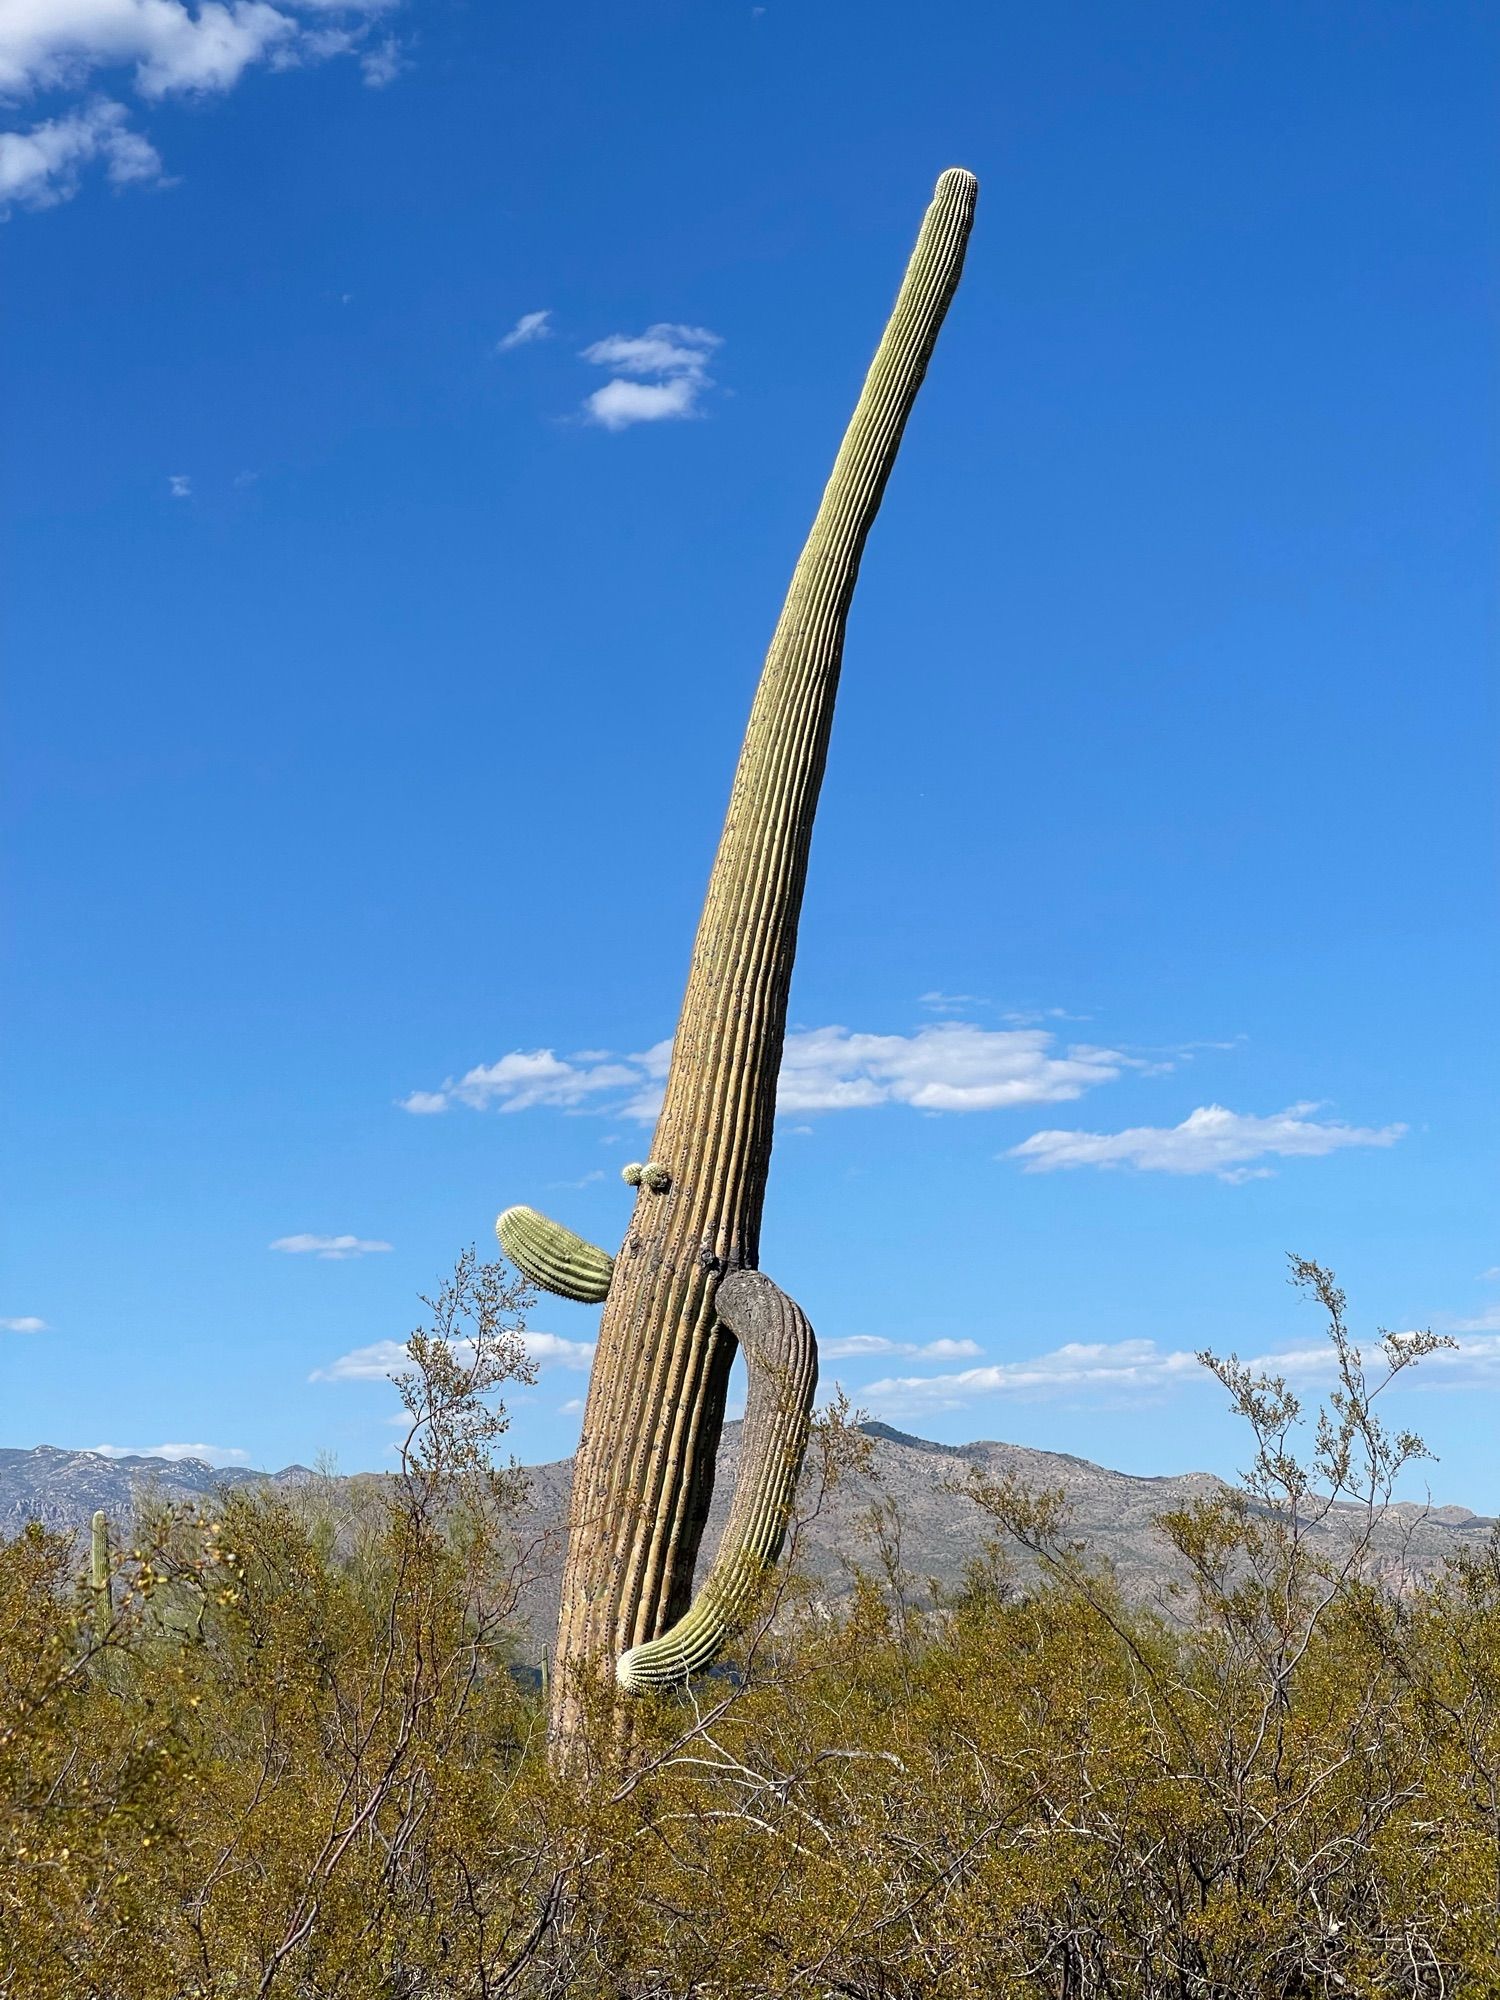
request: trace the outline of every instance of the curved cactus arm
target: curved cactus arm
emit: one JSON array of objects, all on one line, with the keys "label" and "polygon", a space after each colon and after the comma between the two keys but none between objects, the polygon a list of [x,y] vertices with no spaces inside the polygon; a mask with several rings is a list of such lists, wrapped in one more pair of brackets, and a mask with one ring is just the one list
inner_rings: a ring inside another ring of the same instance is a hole
[{"label": "curved cactus arm", "polygon": [[506,1254],[527,1279],[540,1288],[569,1299],[589,1303],[601,1302],[609,1291],[614,1259],[605,1251],[527,1206],[513,1206],[497,1217],[495,1232]]},{"label": "curved cactus arm", "polygon": [[683,1617],[659,1637],[629,1649],[616,1664],[619,1685],[634,1691],[678,1685],[712,1661],[752,1604],[761,1581],[781,1551],[808,1440],[818,1369],[815,1337],[803,1311],[761,1272],[745,1270],[730,1273],[719,1285],[713,1304],[718,1317],[738,1338],[747,1360],[748,1387],[739,1476],[720,1550],[708,1575]]}]

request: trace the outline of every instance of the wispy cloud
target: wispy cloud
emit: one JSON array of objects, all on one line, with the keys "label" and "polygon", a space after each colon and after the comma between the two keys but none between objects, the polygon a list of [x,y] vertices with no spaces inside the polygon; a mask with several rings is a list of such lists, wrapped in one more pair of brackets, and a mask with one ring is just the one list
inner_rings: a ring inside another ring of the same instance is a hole
[{"label": "wispy cloud", "polygon": [[861,1396],[888,1408],[906,1411],[957,1409],[989,1396],[1032,1398],[1072,1395],[1083,1390],[1131,1391],[1158,1390],[1170,1382],[1199,1375],[1203,1372],[1193,1353],[1186,1351],[1162,1352],[1149,1338],[1108,1343],[1071,1343],[1039,1356],[932,1376],[885,1377],[860,1389]]},{"label": "wispy cloud", "polygon": [[961,993],[952,994],[934,989],[919,995],[918,1004],[928,1011],[941,1014],[955,1014],[964,1012],[976,1007],[986,1007],[990,1003],[981,996]]},{"label": "wispy cloud", "polygon": [[370,89],[384,89],[410,66],[399,41],[394,35],[388,35],[364,50],[360,57],[360,67],[363,80]]},{"label": "wispy cloud", "polygon": [[[404,1342],[388,1338],[350,1351],[309,1373],[309,1382],[326,1382],[382,1380],[405,1372],[411,1365]],[[550,1333],[527,1330],[522,1338],[529,1358],[541,1369],[557,1367],[572,1371],[584,1371],[592,1364],[594,1343],[569,1340]],[[455,1341],[453,1350],[461,1356],[472,1352],[471,1342]]]},{"label": "wispy cloud", "polygon": [[402,67],[394,37],[372,42],[374,20],[399,0],[204,0],[192,7],[184,0],[9,0],[0,10],[0,95],[15,100],[43,90],[79,93],[76,104],[25,131],[0,133],[0,203],[51,206],[76,194],[85,168],[97,163],[115,186],[162,180],[162,161],[151,141],[130,127],[127,108],[114,97],[94,94],[94,78],[108,73],[149,103],[174,95],[206,96],[231,90],[254,65],[282,70],[346,55],[360,59],[366,82],[379,88]]},{"label": "wispy cloud", "polygon": [[1217,1105],[1201,1106],[1175,1127],[1133,1127],[1113,1134],[1045,1129],[1009,1150],[1007,1157],[1020,1159],[1029,1173],[1089,1166],[1107,1168],[1121,1167],[1180,1175],[1211,1174],[1230,1182],[1269,1177],[1273,1169],[1250,1164],[1268,1157],[1320,1157],[1345,1148],[1392,1146],[1408,1129],[1402,1123],[1367,1129],[1309,1117],[1321,1108],[1317,1102],[1302,1102],[1267,1117],[1239,1114]]},{"label": "wispy cloud", "polygon": [[0,1318],[0,1330],[20,1334],[31,1334],[49,1331],[48,1323],[38,1317],[30,1316]]},{"label": "wispy cloud", "polygon": [[450,1077],[438,1091],[414,1091],[401,1101],[401,1108],[417,1116],[432,1116],[456,1106],[513,1113],[542,1106],[570,1110],[586,1107],[621,1116],[654,1118],[670,1051],[670,1041],[635,1054],[617,1057],[607,1051],[589,1050],[561,1058],[552,1050],[515,1051],[493,1063],[475,1066],[456,1079]]},{"label": "wispy cloud", "polygon": [[[888,1415],[918,1416],[965,1409],[991,1398],[1018,1400],[1149,1400],[1194,1382],[1212,1386],[1212,1378],[1191,1350],[1162,1348],[1148,1338],[1106,1343],[1070,1343],[1034,1357],[934,1375],[891,1376],[860,1387],[860,1399]],[[1406,1383],[1427,1389],[1500,1388],[1500,1334],[1458,1340],[1456,1346],[1429,1354]],[[1254,1356],[1246,1365],[1296,1384],[1316,1385],[1334,1380],[1335,1358],[1330,1342],[1320,1342]]]},{"label": "wispy cloud", "polygon": [[179,499],[191,498],[192,492],[191,476],[179,474],[168,476],[169,489],[171,497]]},{"label": "wispy cloud", "polygon": [[385,1240],[361,1239],[352,1235],[329,1236],[303,1233],[277,1239],[268,1246],[273,1251],[294,1255],[310,1255],[329,1261],[343,1261],[371,1254],[391,1252],[393,1245]]},{"label": "wispy cloud", "polygon": [[942,1338],[920,1344],[895,1341],[885,1337],[872,1335],[852,1335],[821,1340],[819,1344],[819,1360],[839,1360],[893,1356],[938,1360],[956,1360],[980,1356],[983,1350],[971,1339]]},{"label": "wispy cloud", "polygon": [[1035,1102],[1067,1101],[1116,1078],[1134,1062],[1117,1051],[1077,1043],[1058,1051],[1053,1034],[1040,1029],[985,1029],[968,1024],[941,1022],[904,1036],[854,1033],[841,1026],[801,1031],[787,1037],[778,1091],[778,1111],[792,1113],[859,1108],[894,1102],[929,1111],[981,1111]]},{"label": "wispy cloud", "polygon": [[641,335],[613,334],[584,348],[582,358],[594,365],[617,370],[609,382],[586,398],[583,408],[588,421],[615,432],[639,423],[699,416],[701,397],[713,383],[707,367],[715,350],[722,345],[721,337],[705,328],[663,322],[652,325]]},{"label": "wispy cloud", "polygon": [[1477,1315],[1465,1318],[1446,1318],[1440,1323],[1444,1329],[1459,1334],[1500,1333],[1500,1304],[1485,1309]]},{"label": "wispy cloud", "polygon": [[213,1467],[224,1467],[248,1463],[249,1455],[244,1449],[203,1443],[166,1443],[148,1446],[125,1446],[102,1444],[90,1448],[98,1455],[114,1459],[140,1456],[176,1461],[193,1460],[203,1462]]},{"label": "wispy cloud", "polygon": [[[1071,1101],[1128,1071],[1155,1067],[1117,1050],[1085,1044],[1058,1045],[1054,1034],[1041,1028],[990,1030],[956,1022],[937,1022],[906,1035],[857,1033],[841,1026],[796,1030],[785,1039],[777,1108],[785,1116],[900,1104],[926,1112],[977,1112],[1028,1104]],[[415,1115],[433,1115],[457,1105],[511,1112],[544,1106],[652,1121],[658,1112],[672,1045],[669,1039],[633,1055],[591,1050],[563,1059],[550,1050],[519,1051],[445,1082],[440,1090],[414,1090],[401,1105]]]},{"label": "wispy cloud", "polygon": [[509,331],[496,344],[496,352],[506,352],[550,337],[551,309],[543,309],[523,314]]},{"label": "wispy cloud", "polygon": [[130,128],[126,108],[116,101],[100,97],[74,111],[36,123],[26,130],[0,132],[0,216],[14,203],[41,209],[67,201],[77,192],[85,169],[95,163],[101,165],[110,184],[118,188],[162,179],[162,160],[147,138]]}]

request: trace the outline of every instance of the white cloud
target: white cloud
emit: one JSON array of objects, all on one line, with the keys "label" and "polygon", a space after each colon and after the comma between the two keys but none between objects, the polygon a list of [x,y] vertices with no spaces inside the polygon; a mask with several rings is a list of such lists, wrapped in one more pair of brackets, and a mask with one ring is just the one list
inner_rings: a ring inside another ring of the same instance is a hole
[{"label": "white cloud", "polygon": [[352,1350],[324,1366],[311,1371],[308,1381],[382,1380],[405,1371],[410,1365],[405,1342],[387,1339]]},{"label": "white cloud", "polygon": [[138,1456],[166,1459],[171,1461],[198,1460],[215,1467],[223,1467],[248,1463],[249,1453],[241,1448],[224,1447],[203,1443],[166,1443],[152,1446],[122,1446],[101,1444],[91,1448],[98,1455],[114,1459]]},{"label": "white cloud", "polygon": [[0,89],[9,94],[79,83],[95,70],[134,65],[136,86],[147,97],[175,90],[227,89],[247,66],[298,32],[293,18],[262,0],[204,0],[195,14],[180,0],[8,0],[0,19]]},{"label": "white cloud", "polygon": [[[586,1051],[586,1057],[561,1058],[551,1049],[512,1052],[493,1063],[474,1066],[457,1079],[448,1078],[440,1091],[413,1091],[400,1106],[415,1115],[433,1115],[459,1103],[473,1109],[515,1112],[541,1106],[570,1109],[603,1092],[637,1091],[652,1075],[653,1052],[615,1060],[597,1051]],[[624,1109],[617,1102],[608,1107],[612,1113]]]},{"label": "white cloud", "polygon": [[1077,1044],[1057,1054],[1052,1033],[1036,1029],[989,1030],[968,1024],[943,1022],[928,1025],[908,1036],[853,1033],[839,1026],[797,1032],[787,1037],[778,1091],[778,1111],[788,1113],[858,1108],[895,1101],[928,1111],[982,1111],[1028,1103],[1072,1100],[1100,1084],[1113,1080],[1135,1061],[1115,1051]]},{"label": "white cloud", "polygon": [[557,1057],[551,1049],[526,1052],[516,1051],[491,1064],[475,1066],[449,1088],[451,1095],[474,1109],[496,1108],[509,1113],[542,1105],[567,1108],[578,1105],[591,1095],[636,1083],[637,1071],[625,1062],[578,1063]]},{"label": "white cloud", "polygon": [[[405,1343],[391,1338],[357,1348],[310,1372],[309,1382],[329,1382],[384,1379],[404,1372],[411,1366]],[[568,1340],[550,1333],[527,1330],[522,1337],[527,1353],[540,1369],[559,1367],[572,1371],[585,1371],[592,1363],[594,1343]],[[452,1343],[460,1356],[471,1350],[471,1343],[459,1341]]]},{"label": "white cloud", "polygon": [[173,498],[182,499],[191,498],[191,477],[187,475],[169,475],[168,479],[170,494]]},{"label": "white cloud", "polygon": [[[1031,1103],[1069,1101],[1143,1063],[1114,1050],[1079,1044],[1057,1049],[1052,1033],[1039,1029],[992,1030],[944,1021],[903,1036],[854,1033],[840,1026],[795,1031],[786,1037],[776,1107],[783,1116],[902,1103],[926,1112],[983,1111]],[[642,1052],[619,1056],[595,1049],[563,1059],[550,1050],[518,1051],[445,1082],[440,1091],[413,1091],[401,1106],[415,1115],[431,1115],[461,1103],[476,1109],[516,1111],[543,1105],[566,1109],[585,1108],[650,1124],[659,1112],[672,1046],[669,1038]]]},{"label": "white cloud", "polygon": [[707,365],[722,339],[708,329],[664,322],[651,325],[642,336],[610,335],[583,350],[582,359],[619,372],[586,399],[583,407],[588,420],[613,431],[638,423],[698,416],[700,397],[713,384]]},{"label": "white cloud", "polygon": [[29,1334],[50,1331],[48,1324],[43,1319],[33,1316],[0,1318],[0,1330],[21,1334]]},{"label": "white cloud", "polygon": [[1494,1266],[1483,1272],[1480,1276],[1485,1280],[1493,1280],[1500,1279],[1500,1266]]},{"label": "white cloud", "polygon": [[325,1260],[342,1261],[370,1254],[390,1252],[394,1246],[383,1240],[361,1239],[351,1235],[325,1236],[305,1233],[287,1236],[274,1241],[268,1246],[271,1250],[294,1255],[304,1254],[313,1255]]},{"label": "white cloud", "polygon": [[580,1398],[571,1398],[559,1406],[559,1413],[566,1415],[581,1414],[585,1406],[584,1399]]},{"label": "white cloud", "polygon": [[1307,1116],[1321,1107],[1315,1102],[1303,1102],[1268,1117],[1237,1114],[1215,1104],[1196,1109],[1174,1128],[1135,1127],[1113,1134],[1056,1130],[1041,1131],[1009,1150],[1008,1157],[1021,1159],[1029,1173],[1084,1166],[1125,1167],[1183,1175],[1212,1173],[1229,1182],[1270,1176],[1271,1169],[1246,1164],[1267,1157],[1318,1157],[1348,1147],[1389,1147],[1408,1129],[1399,1123],[1380,1128],[1363,1128],[1312,1120]]},{"label": "white cloud", "polygon": [[[283,69],[347,54],[361,58],[367,83],[388,82],[401,65],[393,40],[370,44],[371,19],[398,0],[199,0],[195,7],[182,0],[5,0],[0,7],[0,96],[18,99],[39,91],[86,92],[99,72],[115,72],[148,102],[174,95],[228,92],[254,64]],[[162,162],[149,140],[127,128],[125,107],[108,98],[92,98],[24,132],[0,133],[0,198],[47,207],[76,193],[83,167],[99,161],[115,185],[162,179]]]},{"label": "white cloud", "polygon": [[15,201],[34,208],[46,208],[70,199],[77,191],[83,170],[92,163],[101,163],[110,182],[117,186],[160,179],[162,166],[158,153],[142,135],[129,129],[124,105],[100,98],[71,113],[43,121],[24,131],[0,132],[0,215]]},{"label": "white cloud", "polygon": [[[385,11],[392,0],[219,0],[200,0],[195,9],[180,0],[8,0],[0,14],[0,92],[14,96],[38,89],[77,86],[97,71],[131,67],[136,88],[145,96],[229,90],[252,64],[263,60],[282,63],[346,53],[362,45],[370,15]],[[309,25],[308,14],[332,25]]]},{"label": "white cloud", "polygon": [[951,994],[938,990],[931,990],[919,996],[918,1004],[929,1011],[942,1014],[952,1014],[961,1013],[975,1007],[984,1007],[990,1003],[981,996],[966,994]]},{"label": "white cloud", "polygon": [[1084,1390],[1158,1390],[1166,1383],[1203,1373],[1193,1352],[1163,1352],[1148,1338],[1109,1343],[1069,1343],[1049,1353],[1021,1361],[997,1363],[944,1375],[884,1378],[861,1389],[861,1395],[895,1410],[957,1409],[980,1397],[999,1395],[1032,1398],[1072,1394]]},{"label": "white cloud", "polygon": [[[1148,1338],[1107,1343],[1070,1343],[1039,1356],[938,1375],[892,1376],[860,1388],[860,1398],[887,1414],[913,1417],[963,1409],[989,1397],[1029,1400],[1154,1397],[1194,1381],[1211,1387],[1213,1379],[1191,1350],[1163,1350]],[[1408,1382],[1429,1389],[1500,1388],[1500,1333],[1469,1338],[1424,1357]],[[1309,1385],[1333,1380],[1336,1360],[1330,1343],[1325,1341],[1254,1356],[1246,1365],[1253,1370]],[[1397,1345],[1413,1336],[1399,1333],[1389,1336]],[[1377,1381],[1381,1364],[1373,1354]]]},{"label": "white cloud", "polygon": [[1500,1306],[1493,1306],[1486,1309],[1475,1317],[1446,1320],[1442,1323],[1456,1333],[1500,1333]]},{"label": "white cloud", "polygon": [[559,1366],[574,1371],[585,1370],[591,1366],[595,1343],[570,1340],[551,1334],[528,1331],[522,1336],[528,1354],[539,1367]]},{"label": "white cloud", "polygon": [[362,54],[360,64],[363,79],[368,88],[384,89],[409,66],[398,41],[394,36],[387,36]]},{"label": "white cloud", "polygon": [[695,406],[701,383],[689,378],[680,378],[668,382],[652,384],[615,379],[590,395],[584,402],[591,421],[609,430],[619,430],[637,423],[689,417],[695,413]]},{"label": "white cloud", "polygon": [[550,337],[551,309],[544,309],[523,314],[508,333],[496,343],[496,352],[504,352]]},{"label": "white cloud", "polygon": [[841,1360],[880,1356],[899,1356],[938,1360],[954,1360],[980,1356],[982,1348],[970,1339],[939,1339],[922,1344],[897,1342],[882,1336],[868,1335],[851,1335],[822,1340],[818,1343],[820,1360]]}]

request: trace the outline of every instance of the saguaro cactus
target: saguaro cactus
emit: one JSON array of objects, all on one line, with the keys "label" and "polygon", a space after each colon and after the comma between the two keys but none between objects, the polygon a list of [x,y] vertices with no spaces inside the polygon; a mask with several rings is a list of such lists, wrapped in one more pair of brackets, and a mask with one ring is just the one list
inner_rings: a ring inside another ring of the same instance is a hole
[{"label": "saguaro cactus", "polygon": [[[977,194],[973,175],[953,168],[942,175],[795,573],[754,700],[695,944],[650,1161],[624,1173],[638,1193],[624,1244],[614,1260],[528,1210],[509,1209],[496,1224],[504,1248],[534,1281],[571,1297],[603,1297],[604,1309],[576,1463],[552,1696],[553,1737],[566,1748],[577,1728],[580,1676],[612,1663],[623,1685],[643,1688],[677,1681],[711,1660],[780,1550],[808,1432],[817,1365],[812,1331],[801,1311],[758,1271],[760,1226],[799,914],[851,598],[864,545],[963,262]],[[737,1338],[746,1352],[749,1386],[741,1472],[723,1548],[690,1607],[693,1568],[712,1489],[727,1383]]]},{"label": "saguaro cactus", "polygon": [[90,1587],[92,1603],[94,1644],[101,1649],[106,1645],[111,1631],[113,1615],[108,1520],[105,1511],[101,1509],[94,1512],[91,1524],[90,1569]]}]

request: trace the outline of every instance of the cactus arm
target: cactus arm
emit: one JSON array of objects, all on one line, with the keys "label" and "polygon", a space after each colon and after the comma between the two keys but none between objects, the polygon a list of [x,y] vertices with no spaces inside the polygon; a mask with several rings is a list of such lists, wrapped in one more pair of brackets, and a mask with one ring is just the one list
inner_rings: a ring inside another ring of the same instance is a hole
[{"label": "cactus arm", "polygon": [[720,1550],[705,1581],[682,1618],[659,1637],[627,1650],[616,1663],[618,1684],[632,1691],[676,1685],[711,1663],[753,1604],[762,1580],[781,1552],[807,1443],[818,1370],[816,1340],[801,1308],[760,1272],[742,1271],[727,1275],[718,1288],[714,1304],[719,1320],[737,1336],[747,1362],[748,1386],[739,1475]]},{"label": "cactus arm", "polygon": [[93,1601],[94,1643],[102,1648],[108,1637],[112,1622],[112,1601],[110,1575],[110,1559],[107,1515],[103,1509],[94,1511],[91,1524],[90,1585]]},{"label": "cactus arm", "polygon": [[527,1206],[512,1206],[498,1217],[494,1230],[506,1254],[528,1280],[542,1289],[579,1302],[598,1303],[608,1295],[614,1258],[576,1234]]}]

